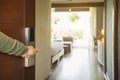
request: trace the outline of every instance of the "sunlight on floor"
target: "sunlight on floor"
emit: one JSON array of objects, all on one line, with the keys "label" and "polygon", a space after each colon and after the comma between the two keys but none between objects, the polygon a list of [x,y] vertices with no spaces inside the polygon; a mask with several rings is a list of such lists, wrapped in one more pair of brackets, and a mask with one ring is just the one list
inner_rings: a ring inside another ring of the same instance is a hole
[{"label": "sunlight on floor", "polygon": [[[103,80],[102,70],[98,67],[97,59],[96,52],[95,54],[92,50],[91,52],[88,48],[79,48],[73,47],[73,48],[72,52],[68,55],[64,57],[55,70],[55,73],[52,74],[54,75],[50,80]],[[54,76],[54,79],[53,78]]]},{"label": "sunlight on floor", "polygon": [[[81,19],[77,21],[79,22],[74,25],[72,24],[74,23],[68,22],[65,20],[69,18],[66,17],[69,16],[70,13],[62,14],[64,13],[56,13],[52,14],[52,16],[54,19],[56,15],[62,17],[60,18],[64,20],[60,20],[61,21],[60,23],[56,24],[53,27],[53,22],[52,24],[53,28],[59,32],[60,32],[59,37],[65,36],[61,33],[65,33],[62,31],[66,31],[68,27],[72,27],[70,28],[74,30],[80,29],[84,31],[83,37],[80,39],[75,40],[73,44],[72,51],[63,57],[63,59],[59,62],[57,66],[53,72],[53,74],[50,78],[49,80],[103,80],[103,73],[101,69],[99,68],[97,60],[97,52],[94,51],[90,48],[89,48],[92,44],[91,35],[90,24],[89,20],[90,14],[88,13],[89,14],[81,13],[79,14]],[[55,36],[55,38],[59,39],[59,38]],[[59,21],[58,19],[58,23]]]}]

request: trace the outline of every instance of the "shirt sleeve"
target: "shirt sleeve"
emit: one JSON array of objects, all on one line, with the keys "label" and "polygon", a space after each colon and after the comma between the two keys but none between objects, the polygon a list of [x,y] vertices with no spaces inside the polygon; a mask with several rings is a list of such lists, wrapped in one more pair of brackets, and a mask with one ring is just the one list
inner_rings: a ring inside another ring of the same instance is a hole
[{"label": "shirt sleeve", "polygon": [[17,40],[10,37],[6,35],[0,31],[0,52],[6,53],[10,55],[12,55],[19,56],[28,52],[28,50],[27,46],[26,46],[21,42],[20,42]]}]

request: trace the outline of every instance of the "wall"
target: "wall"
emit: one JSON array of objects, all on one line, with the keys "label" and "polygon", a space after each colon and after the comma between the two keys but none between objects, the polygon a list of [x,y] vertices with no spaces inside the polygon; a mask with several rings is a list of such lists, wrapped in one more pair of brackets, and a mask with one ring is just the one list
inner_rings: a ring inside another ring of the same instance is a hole
[{"label": "wall", "polygon": [[107,76],[111,79],[109,80],[113,80],[113,49],[114,51],[113,44],[113,36],[114,22],[114,15],[113,14],[114,12],[113,7],[114,9],[113,4],[113,0],[107,0],[107,4],[106,13],[107,11],[106,18],[106,65],[107,71],[106,69],[107,73],[106,71]]},{"label": "wall", "polygon": [[50,12],[51,8],[50,0],[36,0],[36,14],[34,15],[36,15],[35,19],[36,17],[35,21],[36,19],[35,25],[36,23],[36,37],[35,35],[36,39],[36,47],[39,51],[36,55],[36,65],[35,80],[44,80],[46,78],[50,71],[50,52],[49,54],[50,50],[50,14],[51,16]]},{"label": "wall", "polygon": [[[120,48],[119,50],[120,46],[120,16],[118,16],[118,65],[119,63],[118,67],[119,73],[117,74],[120,74]],[[120,15],[120,6],[119,3],[120,5],[120,0],[118,2],[118,15]],[[119,75],[119,80],[120,80],[120,76]]]},{"label": "wall", "polygon": [[101,30],[103,27],[103,7],[97,7],[96,11],[97,13],[96,19],[97,23],[96,22],[97,28],[97,36],[99,36],[101,32]]},{"label": "wall", "polygon": [[91,15],[91,16],[90,20],[91,18],[90,22],[91,24],[90,23],[92,31],[92,36],[93,34],[96,38],[96,8],[95,7],[91,7],[90,9]]},{"label": "wall", "polygon": [[91,16],[91,21],[90,19],[91,23],[92,33],[96,38],[100,33],[100,32],[103,27],[103,7],[92,7],[90,8]]}]

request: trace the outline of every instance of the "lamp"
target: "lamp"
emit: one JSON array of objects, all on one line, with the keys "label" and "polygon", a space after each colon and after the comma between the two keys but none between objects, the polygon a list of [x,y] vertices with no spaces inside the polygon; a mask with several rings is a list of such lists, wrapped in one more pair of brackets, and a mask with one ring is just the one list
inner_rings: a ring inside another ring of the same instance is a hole
[{"label": "lamp", "polygon": [[104,41],[104,29],[101,29],[101,40]]},{"label": "lamp", "polygon": [[104,36],[104,29],[102,29],[101,32],[101,36]]},{"label": "lamp", "polygon": [[103,41],[104,39],[104,29],[101,29],[100,34],[98,37],[98,39]]}]

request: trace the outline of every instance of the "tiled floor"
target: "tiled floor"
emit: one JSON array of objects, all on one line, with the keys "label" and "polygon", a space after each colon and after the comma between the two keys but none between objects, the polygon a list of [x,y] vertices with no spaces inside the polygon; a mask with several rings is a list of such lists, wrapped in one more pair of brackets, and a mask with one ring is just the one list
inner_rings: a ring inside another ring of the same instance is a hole
[{"label": "tiled floor", "polygon": [[73,47],[72,52],[64,57],[62,59],[55,68],[53,72],[53,74],[50,78],[49,80],[104,80],[103,77],[103,73],[101,69],[98,64],[97,57],[97,53],[93,51],[90,49],[87,48],[89,47],[83,47],[83,48],[80,46],[81,47],[77,46],[75,47]]}]

